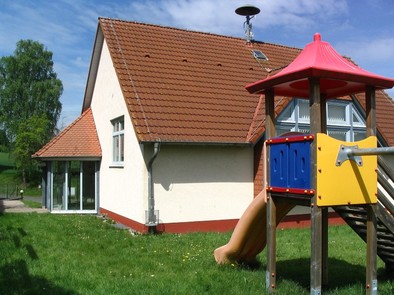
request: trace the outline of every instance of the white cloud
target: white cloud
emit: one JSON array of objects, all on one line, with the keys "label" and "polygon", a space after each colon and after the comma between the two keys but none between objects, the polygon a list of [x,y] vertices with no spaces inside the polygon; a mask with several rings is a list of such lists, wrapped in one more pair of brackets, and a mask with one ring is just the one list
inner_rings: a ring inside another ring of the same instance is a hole
[{"label": "white cloud", "polygon": [[[373,60],[374,67],[379,66],[377,73],[386,74],[379,69],[390,71],[387,60],[393,61],[394,38],[385,39],[380,36],[373,40],[362,41],[357,35],[353,40],[340,43],[340,34],[352,32],[361,29],[351,21],[358,15],[351,14],[353,7],[347,5],[355,5],[349,0],[223,0],[64,0],[32,0],[0,0],[0,56],[12,54],[18,40],[27,38],[39,41],[54,53],[55,69],[65,86],[64,93],[61,99],[64,106],[64,112],[75,113],[76,110],[80,111],[97,25],[97,17],[102,16],[149,23],[232,36],[243,37],[244,33],[242,25],[246,18],[234,14],[235,9],[247,3],[259,7],[262,12],[252,21],[255,38],[259,40],[300,47],[311,41],[313,33],[320,31],[324,39],[330,42],[336,40],[336,50],[350,56],[368,70],[375,70],[363,61]],[[358,16],[359,20],[365,16]]]},{"label": "white cloud", "polygon": [[350,55],[357,60],[368,60],[372,62],[381,62],[387,60],[394,60],[394,37],[389,38],[370,38],[367,40],[357,40],[348,42],[344,42],[339,45],[340,49],[344,52],[348,52],[352,54]]},{"label": "white cloud", "polygon": [[[144,22],[164,24],[189,29],[231,35],[238,31],[244,32],[239,29],[240,25],[244,20],[234,12],[236,8],[245,4],[243,1],[215,0],[163,0],[159,1],[148,0],[144,1],[136,1],[132,2],[130,11],[120,14],[127,19],[133,19]],[[256,18],[255,22],[261,27],[278,26],[283,26],[288,29],[295,30],[323,22],[328,17],[338,17],[348,14],[347,2],[344,0],[328,0],[324,1],[308,0],[268,0],[264,1],[254,0],[247,2],[260,8],[261,12]]]}]

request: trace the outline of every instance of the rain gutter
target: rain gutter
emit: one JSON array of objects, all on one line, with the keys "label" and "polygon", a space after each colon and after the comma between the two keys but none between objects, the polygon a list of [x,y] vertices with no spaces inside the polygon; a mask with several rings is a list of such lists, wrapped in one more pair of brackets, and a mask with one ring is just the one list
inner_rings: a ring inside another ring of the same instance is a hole
[{"label": "rain gutter", "polygon": [[157,221],[157,217],[155,214],[155,204],[153,176],[153,163],[155,160],[160,150],[160,142],[154,142],[154,151],[152,156],[148,164],[148,216],[146,226],[150,227],[149,228],[149,233],[153,234],[156,233],[156,227],[159,221],[158,219]]}]

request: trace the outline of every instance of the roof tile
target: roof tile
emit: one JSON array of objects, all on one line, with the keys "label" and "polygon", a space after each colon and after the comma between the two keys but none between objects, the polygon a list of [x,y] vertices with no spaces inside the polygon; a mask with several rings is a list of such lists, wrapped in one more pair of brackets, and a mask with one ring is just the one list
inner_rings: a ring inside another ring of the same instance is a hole
[{"label": "roof tile", "polygon": [[[106,41],[137,136],[140,141],[189,142],[210,142],[255,143],[265,130],[264,97],[249,94],[245,89],[245,85],[272,75],[292,62],[300,53],[302,49],[267,43],[254,41],[248,46],[244,39],[166,27],[105,18],[99,18],[99,25]],[[389,145],[394,145],[394,122],[391,118],[394,107],[392,100],[382,91],[377,91],[377,122],[379,130]],[[277,115],[292,98],[279,96],[275,98],[275,111]],[[268,57],[269,61],[257,60],[252,55],[252,49],[260,50]],[[356,98],[363,105],[363,94],[356,94]]]},{"label": "roof tile", "polygon": [[33,157],[40,158],[66,158],[70,157],[77,158],[97,158],[101,157],[101,149],[91,109],[89,108],[79,117],[65,129],[55,137],[48,143],[33,155]]},{"label": "roof tile", "polygon": [[[247,45],[244,39],[138,23],[104,18],[100,18],[99,23],[110,52],[120,84],[140,141],[153,141],[158,140],[172,142],[223,142],[246,143],[248,135],[259,100],[259,95],[250,95],[243,86],[265,76],[270,72],[265,68],[273,69],[287,65],[300,53],[299,49],[254,41],[252,46]],[[270,61],[258,61],[252,56],[251,49],[258,49],[264,52]]]}]

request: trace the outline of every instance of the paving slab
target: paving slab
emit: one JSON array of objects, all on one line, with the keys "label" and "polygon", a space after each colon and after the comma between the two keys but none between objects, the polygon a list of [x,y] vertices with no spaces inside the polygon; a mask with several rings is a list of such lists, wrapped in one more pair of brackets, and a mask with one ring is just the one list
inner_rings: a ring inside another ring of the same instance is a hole
[{"label": "paving slab", "polygon": [[47,213],[48,211],[47,209],[41,208],[32,208],[28,207],[20,200],[11,200],[4,199],[0,200],[0,213],[29,213],[33,212],[42,213]]}]

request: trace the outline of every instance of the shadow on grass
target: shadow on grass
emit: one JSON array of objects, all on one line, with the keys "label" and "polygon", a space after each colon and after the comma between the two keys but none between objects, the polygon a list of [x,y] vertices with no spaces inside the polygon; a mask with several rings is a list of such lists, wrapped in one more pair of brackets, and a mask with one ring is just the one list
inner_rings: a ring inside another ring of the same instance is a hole
[{"label": "shadow on grass", "polygon": [[17,260],[13,262],[8,264],[7,264],[0,268],[0,294],[47,294],[70,295],[78,294],[77,292],[70,290],[66,290],[63,288],[56,286],[46,279],[42,277],[35,276],[31,276],[28,271],[28,269],[25,260]]},{"label": "shadow on grass", "polygon": [[[349,262],[333,258],[328,258],[328,285],[323,287],[325,291],[328,291],[338,289],[352,285],[365,284],[366,272],[365,265],[347,263]],[[306,258],[299,258],[301,259],[286,260],[277,262],[277,274],[279,282],[286,280],[295,282],[304,288],[309,290],[310,286],[310,259]]]}]

